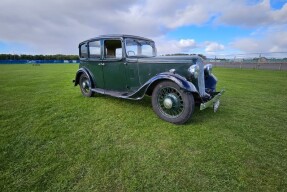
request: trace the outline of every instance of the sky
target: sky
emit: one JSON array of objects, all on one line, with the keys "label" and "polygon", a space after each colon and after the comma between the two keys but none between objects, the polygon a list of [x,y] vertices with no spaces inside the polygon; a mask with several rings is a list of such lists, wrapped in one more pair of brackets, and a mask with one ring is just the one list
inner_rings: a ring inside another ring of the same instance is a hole
[{"label": "sky", "polygon": [[86,0],[82,1],[76,0],[0,0],[0,53],[21,54],[78,54],[78,45],[81,41],[104,34],[126,34],[143,36],[152,39],[156,42],[158,54],[181,53],[192,53],[208,55],[223,55],[276,52],[287,52],[287,0],[167,0],[163,1],[155,0]]}]

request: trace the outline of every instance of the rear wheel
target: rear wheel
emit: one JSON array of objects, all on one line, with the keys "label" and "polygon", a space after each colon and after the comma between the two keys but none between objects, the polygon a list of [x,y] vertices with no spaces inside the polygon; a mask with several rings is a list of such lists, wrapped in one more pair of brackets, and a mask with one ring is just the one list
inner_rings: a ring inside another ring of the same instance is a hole
[{"label": "rear wheel", "polygon": [[80,77],[79,83],[81,91],[83,95],[83,96],[88,97],[92,97],[94,94],[91,89],[91,82],[89,77],[84,73],[82,73]]},{"label": "rear wheel", "polygon": [[184,91],[180,89],[180,88],[176,83],[169,81],[163,81],[156,86],[152,94],[152,104],[154,112],[162,119],[169,122],[176,124],[182,124],[188,121],[191,117],[194,110],[194,99],[192,94]]}]

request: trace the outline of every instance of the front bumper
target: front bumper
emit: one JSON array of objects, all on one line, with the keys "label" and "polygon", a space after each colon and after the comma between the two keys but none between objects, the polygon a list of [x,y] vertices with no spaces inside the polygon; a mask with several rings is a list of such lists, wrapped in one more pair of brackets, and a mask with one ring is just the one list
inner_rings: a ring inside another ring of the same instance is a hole
[{"label": "front bumper", "polygon": [[217,107],[214,109],[216,111],[219,106],[219,100],[221,96],[225,91],[223,88],[219,93],[215,95],[212,99],[204,103],[201,103],[200,108],[200,110],[203,110],[211,106]]}]

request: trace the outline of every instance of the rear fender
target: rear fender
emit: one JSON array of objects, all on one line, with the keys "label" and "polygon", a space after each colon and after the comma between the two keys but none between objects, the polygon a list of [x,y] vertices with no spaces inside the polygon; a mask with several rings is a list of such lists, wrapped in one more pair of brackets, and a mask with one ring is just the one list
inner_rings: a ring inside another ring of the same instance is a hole
[{"label": "rear fender", "polygon": [[88,69],[84,68],[80,68],[77,72],[75,78],[76,79],[72,82],[74,82],[74,86],[76,86],[80,83],[79,82],[81,74],[85,73],[83,74],[85,74],[90,78],[92,87],[94,87],[94,83],[92,79],[93,79],[91,75],[91,74]]}]

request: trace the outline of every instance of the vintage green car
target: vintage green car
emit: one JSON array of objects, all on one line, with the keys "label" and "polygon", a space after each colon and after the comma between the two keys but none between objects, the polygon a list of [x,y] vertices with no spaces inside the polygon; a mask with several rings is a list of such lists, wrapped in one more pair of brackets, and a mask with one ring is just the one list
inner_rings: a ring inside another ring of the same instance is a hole
[{"label": "vintage green car", "polygon": [[182,124],[188,121],[191,117],[194,111],[195,104],[199,104],[201,110],[213,106],[215,112],[219,106],[219,99],[224,91],[216,92],[216,87],[217,79],[212,73],[212,64],[204,65],[202,58],[195,56],[156,56],[156,48],[153,40],[137,36],[127,35],[104,35],[84,41],[79,44],[79,51],[80,63],[79,68],[73,81],[76,87],[79,83],[82,94],[87,97],[91,97],[96,93],[108,95],[119,98],[138,100],[147,95],[152,97],[152,104],[154,112],[162,119],[169,122],[177,124]]}]

